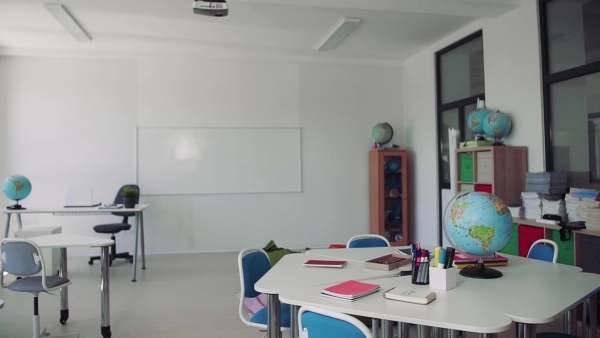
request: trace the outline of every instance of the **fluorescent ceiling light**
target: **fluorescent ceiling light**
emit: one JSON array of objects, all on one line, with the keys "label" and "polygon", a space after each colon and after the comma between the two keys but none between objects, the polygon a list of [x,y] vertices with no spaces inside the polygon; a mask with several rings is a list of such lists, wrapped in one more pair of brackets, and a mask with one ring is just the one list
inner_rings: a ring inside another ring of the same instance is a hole
[{"label": "fluorescent ceiling light", "polygon": [[358,18],[351,18],[345,17],[336,27],[335,29],[322,40],[322,42],[317,45],[316,50],[321,51],[327,51],[335,47],[362,21]]},{"label": "fluorescent ceiling light", "polygon": [[92,40],[90,36],[85,31],[71,14],[67,10],[62,4],[44,3],[43,5],[45,9],[55,16],[55,17],[78,41],[83,42],[88,42]]}]

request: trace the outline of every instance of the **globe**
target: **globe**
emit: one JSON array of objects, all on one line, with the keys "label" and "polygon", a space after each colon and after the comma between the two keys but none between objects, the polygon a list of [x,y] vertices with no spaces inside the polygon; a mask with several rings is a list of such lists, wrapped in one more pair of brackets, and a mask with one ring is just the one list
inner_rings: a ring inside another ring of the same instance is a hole
[{"label": "globe", "polygon": [[23,207],[18,203],[19,201],[28,197],[31,191],[32,187],[29,179],[24,176],[20,175],[13,175],[5,180],[3,184],[3,191],[6,197],[17,202],[16,204],[12,206],[6,207],[9,209],[23,209]]},{"label": "globe", "polygon": [[488,119],[489,110],[485,108],[479,108],[469,114],[467,121],[469,128],[476,134],[482,135],[485,133],[483,128],[484,122]]},{"label": "globe", "polygon": [[501,272],[493,269],[486,269],[483,264],[482,259],[493,255],[507,244],[512,234],[513,225],[512,216],[505,202],[495,195],[484,192],[462,192],[453,197],[446,208],[443,227],[448,241],[459,251],[468,256],[479,258],[479,262],[476,267],[462,269],[460,275],[477,278],[496,278],[502,276]]},{"label": "globe", "polygon": [[387,143],[392,140],[393,134],[393,130],[390,124],[386,122],[382,123],[379,123],[375,125],[372,131],[372,134],[373,140],[379,144],[383,144]]},{"label": "globe", "polygon": [[504,138],[511,132],[512,128],[512,121],[510,117],[506,114],[500,111],[493,111],[495,112],[490,112],[487,118],[483,124],[483,130],[487,136],[496,140],[496,144],[504,144],[500,141]]}]

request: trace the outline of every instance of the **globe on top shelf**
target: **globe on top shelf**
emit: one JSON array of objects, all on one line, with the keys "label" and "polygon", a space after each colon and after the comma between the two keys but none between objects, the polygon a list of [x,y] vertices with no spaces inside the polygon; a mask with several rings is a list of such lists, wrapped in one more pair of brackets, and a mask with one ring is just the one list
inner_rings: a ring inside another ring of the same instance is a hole
[{"label": "globe on top shelf", "polygon": [[379,123],[374,126],[372,132],[372,137],[374,141],[373,144],[373,149],[397,149],[400,147],[394,144],[385,145],[392,140],[393,134],[393,129],[389,123],[383,122],[384,123]]},{"label": "globe on top shelf", "polygon": [[14,210],[18,210],[25,209],[19,203],[19,201],[24,199],[29,196],[32,186],[28,178],[24,176],[20,175],[13,175],[5,180],[3,184],[3,192],[8,199],[14,200],[17,204],[10,206],[8,206],[7,209]]},{"label": "globe on top shelf", "polygon": [[[512,129],[512,119],[506,114],[497,110],[492,111],[485,107],[485,102],[482,100],[478,100],[477,109],[470,113],[467,119],[467,123],[469,127],[475,135],[475,140],[461,143],[461,147],[465,147],[491,145],[504,145],[503,140],[505,137],[509,135]],[[494,141],[487,141],[486,138],[493,140]]]}]

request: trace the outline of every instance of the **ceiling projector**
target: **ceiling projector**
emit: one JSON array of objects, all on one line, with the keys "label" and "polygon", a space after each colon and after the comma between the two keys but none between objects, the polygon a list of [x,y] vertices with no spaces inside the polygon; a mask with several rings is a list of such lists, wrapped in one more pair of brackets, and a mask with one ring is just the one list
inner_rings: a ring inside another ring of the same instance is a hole
[{"label": "ceiling projector", "polygon": [[220,17],[228,15],[228,9],[227,5],[226,0],[194,0],[193,6],[193,10],[195,14]]}]

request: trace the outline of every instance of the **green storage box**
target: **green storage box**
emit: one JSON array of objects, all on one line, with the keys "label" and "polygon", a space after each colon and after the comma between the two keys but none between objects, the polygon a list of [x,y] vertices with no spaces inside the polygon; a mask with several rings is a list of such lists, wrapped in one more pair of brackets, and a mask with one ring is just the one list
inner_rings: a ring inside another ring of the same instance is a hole
[{"label": "green storage box", "polygon": [[473,152],[468,152],[466,153],[460,153],[458,158],[460,171],[459,176],[459,181],[473,182],[474,173],[473,166]]}]

